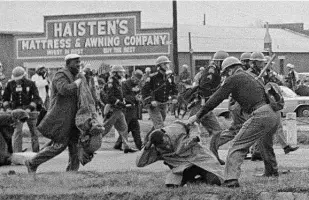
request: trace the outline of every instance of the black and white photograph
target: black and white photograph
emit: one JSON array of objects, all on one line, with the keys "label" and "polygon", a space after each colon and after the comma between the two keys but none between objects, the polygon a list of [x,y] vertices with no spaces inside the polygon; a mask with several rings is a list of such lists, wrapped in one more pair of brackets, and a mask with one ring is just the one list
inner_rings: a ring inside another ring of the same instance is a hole
[{"label": "black and white photograph", "polygon": [[229,0],[82,0],[0,0],[0,199],[6,200],[93,199],[131,200],[309,200],[309,1]]}]

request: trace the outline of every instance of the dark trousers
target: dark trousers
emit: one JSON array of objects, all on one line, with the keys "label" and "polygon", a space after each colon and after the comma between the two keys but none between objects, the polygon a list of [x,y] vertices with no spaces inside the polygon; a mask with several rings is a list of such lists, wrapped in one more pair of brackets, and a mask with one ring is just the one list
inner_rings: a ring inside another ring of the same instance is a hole
[{"label": "dark trousers", "polygon": [[184,185],[187,183],[191,183],[200,182],[213,185],[221,185],[220,179],[215,175],[195,165],[185,169],[183,173],[182,185]]},{"label": "dark trousers", "polygon": [[78,132],[77,128],[73,130],[75,134],[76,133],[77,134],[73,136],[66,142],[62,143],[58,143],[54,142],[50,145],[46,147],[42,150],[36,155],[32,158],[29,161],[30,166],[34,168],[36,168],[41,164],[53,158],[61,153],[68,147],[69,156],[69,160],[68,165],[66,169],[66,171],[78,171],[79,167],[78,150],[77,144],[78,144]]},{"label": "dark trousers", "polygon": [[[135,144],[137,148],[137,149],[141,150],[142,146],[142,143],[140,129],[140,125],[138,119],[134,117],[130,117],[130,115],[126,115],[126,120],[128,127],[128,133],[132,132],[132,136]],[[122,145],[122,137],[120,136],[118,136],[118,138],[115,144],[115,148],[120,148]]]}]

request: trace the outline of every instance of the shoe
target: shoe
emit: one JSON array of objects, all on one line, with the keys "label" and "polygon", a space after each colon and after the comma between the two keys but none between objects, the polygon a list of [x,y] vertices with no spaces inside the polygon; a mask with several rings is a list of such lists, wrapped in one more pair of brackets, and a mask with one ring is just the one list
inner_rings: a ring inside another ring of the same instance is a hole
[{"label": "shoe", "polygon": [[254,153],[253,155],[252,153],[251,160],[252,161],[263,161],[263,160],[260,154]]},{"label": "shoe", "polygon": [[240,187],[240,185],[237,179],[232,179],[224,181],[224,183],[222,185],[223,187],[234,188]]},{"label": "shoe", "polygon": [[134,153],[138,151],[139,150],[129,148],[128,149],[124,149],[124,153]]},{"label": "shoe", "polygon": [[37,169],[36,167],[31,167],[29,160],[26,160],[25,163],[26,168],[27,166],[28,174],[35,174]]},{"label": "shoe", "polygon": [[115,145],[113,148],[117,150],[123,151],[121,150],[123,150],[121,146],[122,145]]},{"label": "shoe", "polygon": [[296,151],[299,147],[300,146],[292,147],[289,145],[285,147],[284,150],[285,154],[287,154],[293,151]]}]

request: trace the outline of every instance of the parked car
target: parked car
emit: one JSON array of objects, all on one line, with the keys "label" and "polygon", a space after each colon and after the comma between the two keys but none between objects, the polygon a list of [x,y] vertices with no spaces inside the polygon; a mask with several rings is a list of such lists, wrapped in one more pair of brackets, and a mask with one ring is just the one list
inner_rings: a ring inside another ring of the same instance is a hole
[{"label": "parked car", "polygon": [[[287,87],[285,86],[280,86],[285,102],[285,104],[284,108],[281,112],[283,117],[285,117],[287,113],[291,112],[295,112],[297,117],[309,117],[309,96],[299,96],[293,91]],[[228,99],[226,99],[216,108],[214,109],[214,113],[218,116],[222,116],[226,118],[230,118],[230,114],[228,110]]]}]

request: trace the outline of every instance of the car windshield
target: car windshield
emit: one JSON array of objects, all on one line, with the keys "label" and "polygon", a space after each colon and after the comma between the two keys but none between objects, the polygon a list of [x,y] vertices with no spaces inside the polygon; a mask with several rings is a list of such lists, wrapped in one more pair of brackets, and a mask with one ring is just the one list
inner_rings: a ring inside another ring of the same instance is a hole
[{"label": "car windshield", "polygon": [[282,94],[284,98],[293,98],[297,97],[297,94],[287,87],[283,86],[280,86]]}]

